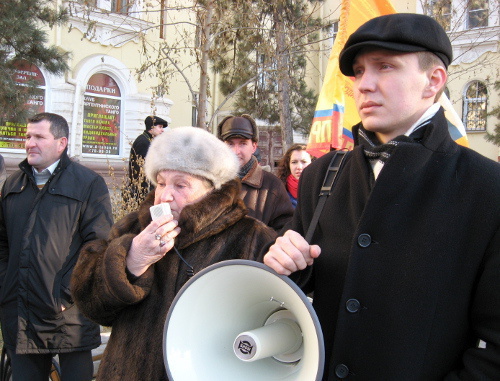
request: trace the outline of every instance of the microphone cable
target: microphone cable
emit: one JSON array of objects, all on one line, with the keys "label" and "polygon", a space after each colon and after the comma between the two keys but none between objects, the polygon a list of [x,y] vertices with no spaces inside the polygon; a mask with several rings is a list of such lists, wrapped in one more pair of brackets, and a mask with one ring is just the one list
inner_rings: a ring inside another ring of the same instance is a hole
[{"label": "microphone cable", "polygon": [[181,259],[188,268],[186,271],[187,274],[190,279],[194,274],[194,268],[187,262],[174,245],[174,249],[179,258]]}]

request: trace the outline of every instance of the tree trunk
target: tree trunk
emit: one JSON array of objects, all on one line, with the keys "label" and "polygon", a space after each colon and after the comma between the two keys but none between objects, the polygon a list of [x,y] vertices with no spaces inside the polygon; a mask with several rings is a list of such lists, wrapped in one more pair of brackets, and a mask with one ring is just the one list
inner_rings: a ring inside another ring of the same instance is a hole
[{"label": "tree trunk", "polygon": [[278,93],[278,101],[280,112],[280,121],[283,147],[284,151],[291,145],[293,144],[293,133],[290,110],[290,92],[289,69],[289,50],[286,43],[286,36],[284,23],[281,18],[282,12],[281,5],[278,5],[275,10],[274,18],[276,30],[277,71]]},{"label": "tree trunk", "polygon": [[206,7],[203,19],[201,35],[202,35],[200,63],[200,80],[198,104],[197,126],[206,130],[208,129],[207,120],[208,112],[207,108],[208,100],[208,83],[209,79],[208,74],[209,56],[209,52],[211,41],[211,24],[214,11],[214,1],[208,1]]}]

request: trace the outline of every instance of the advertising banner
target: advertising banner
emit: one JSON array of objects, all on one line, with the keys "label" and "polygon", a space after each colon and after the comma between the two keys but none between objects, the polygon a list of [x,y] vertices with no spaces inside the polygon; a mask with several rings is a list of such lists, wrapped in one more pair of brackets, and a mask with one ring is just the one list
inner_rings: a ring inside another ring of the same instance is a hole
[{"label": "advertising banner", "polygon": [[[39,86],[25,104],[28,110],[28,115],[33,115],[45,111],[45,80],[43,74],[37,66],[33,65],[28,62],[23,60],[16,63],[15,78],[16,85],[25,87],[27,83],[33,83]],[[0,148],[13,149],[24,149],[25,145],[26,123],[22,123],[13,121],[4,121],[0,126]]]},{"label": "advertising banner", "polygon": [[112,155],[118,155],[120,146],[120,128],[121,108],[120,89],[112,78],[105,74],[99,73],[93,75],[90,79],[87,85],[84,101],[83,122],[82,149],[82,153]]}]

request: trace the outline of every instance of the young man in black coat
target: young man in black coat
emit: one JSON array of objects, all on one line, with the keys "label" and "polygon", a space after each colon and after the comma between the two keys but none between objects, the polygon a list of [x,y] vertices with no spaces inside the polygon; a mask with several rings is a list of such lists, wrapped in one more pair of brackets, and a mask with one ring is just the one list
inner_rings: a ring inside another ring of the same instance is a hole
[{"label": "young man in black coat", "polygon": [[341,72],[353,78],[353,92],[361,123],[353,127],[356,148],[348,154],[310,242],[304,239],[318,201],[320,188],[333,153],[321,157],[304,170],[299,187],[300,203],[294,216],[291,228],[270,247],[263,261],[279,273],[292,276],[307,292],[314,291],[314,304],[323,330],[325,343],[325,361],[324,380],[499,380],[500,366],[500,165],[469,149],[456,144],[449,135],[443,109],[436,102],[446,83],[448,66],[452,60],[452,46],[444,30],[430,17],[413,14],[394,14],[371,19],[350,36],[339,57]]}]

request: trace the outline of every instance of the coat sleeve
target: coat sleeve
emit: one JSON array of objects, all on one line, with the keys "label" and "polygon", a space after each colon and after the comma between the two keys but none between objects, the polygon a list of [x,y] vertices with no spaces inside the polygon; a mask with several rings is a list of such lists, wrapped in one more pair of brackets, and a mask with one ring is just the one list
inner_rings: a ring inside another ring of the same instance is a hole
[{"label": "coat sleeve", "polygon": [[252,249],[248,251],[243,259],[253,260],[259,262],[263,262],[263,258],[266,252],[265,248],[267,248],[275,242],[277,235],[276,231],[272,229],[260,221],[256,220],[255,222],[256,226],[253,230],[254,232],[252,244],[248,246]]},{"label": "coat sleeve", "polygon": [[126,257],[135,236],[137,232],[120,234],[115,224],[111,232],[109,240],[99,239],[91,242],[83,247],[73,273],[71,284],[74,300],[81,312],[90,319],[102,325],[110,326],[121,310],[144,299],[149,293],[153,282],[154,266],[152,266],[139,278],[131,277],[126,268]]},{"label": "coat sleeve", "polygon": [[81,236],[84,244],[90,241],[101,238],[107,238],[113,223],[112,211],[109,191],[105,182],[101,176],[97,176],[91,185],[90,192],[86,206],[82,214],[79,227]]},{"label": "coat sleeve", "polygon": [[[76,250],[78,256],[84,244],[93,240],[107,238],[113,223],[113,219],[109,191],[105,182],[101,176],[96,176],[91,183],[89,187],[89,194],[85,203],[85,206],[82,210],[78,223],[79,246]],[[70,285],[73,269],[74,261],[68,271],[66,271],[61,284],[61,292],[63,296],[62,302],[68,309],[74,301]]]},{"label": "coat sleeve", "polygon": [[477,288],[471,303],[471,323],[473,334],[477,337],[479,344],[465,351],[463,357],[463,368],[450,373],[445,379],[446,381],[459,380],[497,380],[500,374],[500,248],[500,227],[489,245],[482,266],[482,271],[479,278]]},{"label": "coat sleeve", "polygon": [[274,202],[275,208],[268,224],[272,228],[277,232],[281,230],[292,218],[294,211],[294,209],[287,192],[285,186],[278,178],[274,185],[274,190],[276,194]]}]

